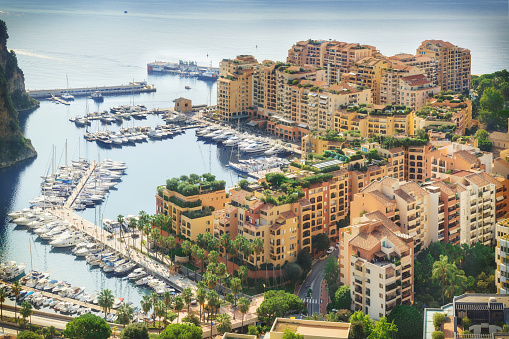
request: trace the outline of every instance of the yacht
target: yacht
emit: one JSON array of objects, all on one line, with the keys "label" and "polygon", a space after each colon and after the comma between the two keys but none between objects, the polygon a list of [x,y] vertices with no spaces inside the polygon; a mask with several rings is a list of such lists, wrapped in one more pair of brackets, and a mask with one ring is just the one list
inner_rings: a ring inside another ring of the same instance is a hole
[{"label": "yacht", "polygon": [[229,130],[219,135],[212,137],[212,139],[214,142],[218,142],[218,143],[223,141],[231,137],[235,136],[236,132],[232,130]]},{"label": "yacht", "polygon": [[24,216],[13,220],[13,222],[19,225],[25,226],[29,224],[30,222],[35,221],[39,218],[39,215],[37,214],[29,213],[25,215]]},{"label": "yacht", "polygon": [[91,97],[94,101],[99,102],[105,101],[104,100],[104,99],[100,91],[94,91],[91,95]]},{"label": "yacht", "polygon": [[76,245],[78,242],[82,240],[82,235],[78,233],[72,233],[74,234],[65,235],[54,240],[49,243],[51,245],[58,248],[69,247]]},{"label": "yacht", "polygon": [[4,263],[0,265],[0,279],[7,280],[7,281],[16,279],[17,278],[24,273],[26,267],[25,263],[18,264],[18,263],[14,261],[9,261],[11,262]]},{"label": "yacht", "polygon": [[222,144],[223,146],[228,147],[232,147],[237,145],[244,139],[238,136],[233,136],[229,138],[228,139],[223,141]]},{"label": "yacht", "polygon": [[142,278],[146,276],[147,276],[147,274],[143,268],[138,268],[136,269],[128,275],[128,279],[133,280],[137,280]]}]

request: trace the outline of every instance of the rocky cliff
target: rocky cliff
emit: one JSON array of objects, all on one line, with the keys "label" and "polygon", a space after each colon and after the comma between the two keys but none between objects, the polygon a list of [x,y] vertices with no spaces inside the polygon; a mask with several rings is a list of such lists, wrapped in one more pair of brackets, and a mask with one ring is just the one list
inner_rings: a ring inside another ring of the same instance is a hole
[{"label": "rocky cliff", "polygon": [[18,68],[16,56],[13,51],[9,52],[6,45],[8,37],[6,23],[0,20],[0,168],[12,165],[14,163],[37,155],[29,139],[24,138],[19,127],[18,110],[28,110],[36,106],[39,103],[27,95],[25,89],[23,72]]}]

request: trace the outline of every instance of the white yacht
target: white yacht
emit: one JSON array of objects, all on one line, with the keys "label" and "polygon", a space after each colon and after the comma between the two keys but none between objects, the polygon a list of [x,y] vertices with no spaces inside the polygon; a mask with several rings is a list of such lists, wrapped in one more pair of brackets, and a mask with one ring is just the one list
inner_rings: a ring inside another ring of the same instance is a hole
[{"label": "white yacht", "polygon": [[70,247],[75,245],[79,242],[82,241],[82,235],[78,233],[72,233],[74,234],[65,235],[54,240],[48,243],[54,247],[62,248],[65,247]]}]

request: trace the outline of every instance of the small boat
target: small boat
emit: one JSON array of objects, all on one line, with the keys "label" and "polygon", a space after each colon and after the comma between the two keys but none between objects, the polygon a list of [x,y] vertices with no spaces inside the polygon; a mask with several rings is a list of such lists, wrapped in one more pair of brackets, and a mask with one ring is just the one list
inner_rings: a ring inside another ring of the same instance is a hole
[{"label": "small boat", "polygon": [[95,91],[91,94],[91,98],[95,101],[98,102],[103,102],[104,100],[104,99],[100,91]]},{"label": "small boat", "polygon": [[114,306],[113,304],[113,309],[117,309],[124,301],[124,298],[119,298],[115,299]]},{"label": "small boat", "polygon": [[185,90],[186,89],[188,90],[192,88],[189,86],[185,86]]}]

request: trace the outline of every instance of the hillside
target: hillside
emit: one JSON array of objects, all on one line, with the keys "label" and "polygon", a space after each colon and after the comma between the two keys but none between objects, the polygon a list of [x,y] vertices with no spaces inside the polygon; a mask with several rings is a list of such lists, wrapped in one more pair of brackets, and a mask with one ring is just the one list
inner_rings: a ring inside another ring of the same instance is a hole
[{"label": "hillside", "polygon": [[9,166],[14,163],[37,155],[29,139],[24,138],[20,129],[18,115],[18,110],[27,110],[37,106],[38,102],[27,95],[25,89],[23,72],[18,68],[16,56],[13,51],[9,52],[6,45],[8,37],[6,23],[0,20],[0,168]]}]

